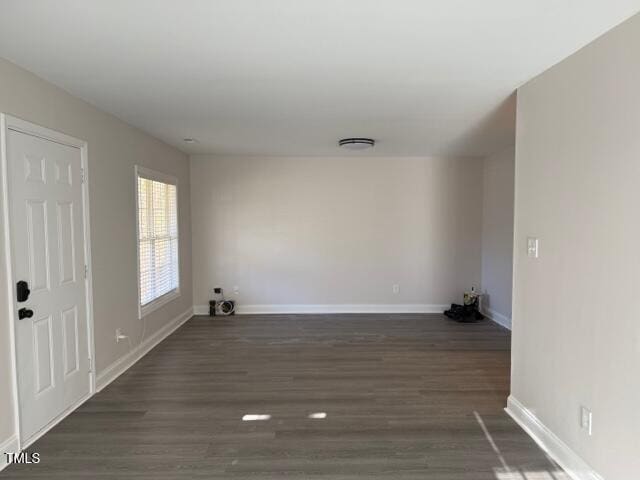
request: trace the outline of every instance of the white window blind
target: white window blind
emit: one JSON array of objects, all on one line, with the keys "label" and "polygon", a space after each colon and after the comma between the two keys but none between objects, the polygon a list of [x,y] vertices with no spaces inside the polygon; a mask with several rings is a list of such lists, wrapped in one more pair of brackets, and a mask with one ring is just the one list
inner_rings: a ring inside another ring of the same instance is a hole
[{"label": "white window blind", "polygon": [[177,208],[177,189],[176,182],[167,181],[161,174],[155,175],[145,169],[138,169],[137,180],[138,226],[139,284],[141,314],[153,307],[154,303],[159,302],[174,293],[178,294],[179,286],[178,235]]}]

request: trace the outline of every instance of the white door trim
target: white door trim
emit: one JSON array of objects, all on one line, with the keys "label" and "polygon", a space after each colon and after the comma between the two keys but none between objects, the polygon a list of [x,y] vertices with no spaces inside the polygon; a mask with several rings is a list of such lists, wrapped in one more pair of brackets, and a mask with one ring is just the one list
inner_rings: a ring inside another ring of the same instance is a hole
[{"label": "white door trim", "polygon": [[[4,234],[7,281],[7,293],[10,307],[9,312],[12,381],[14,408],[14,428],[21,450],[29,446],[21,436],[20,427],[20,402],[18,388],[17,358],[15,324],[16,318],[14,304],[14,290],[15,280],[13,276],[13,265],[8,182],[8,171],[7,138],[9,130],[20,132],[79,149],[81,154],[81,163],[83,171],[82,193],[83,201],[84,241],[84,250],[87,269],[85,282],[86,286],[87,314],[87,338],[89,354],[91,358],[90,385],[90,393],[81,403],[94,394],[96,385],[95,362],[92,269],[91,261],[90,218],[88,176],[88,150],[86,142],[59,132],[31,123],[4,113],[0,113],[0,148],[2,187],[3,195],[2,223],[4,227]],[[63,413],[43,428],[40,432],[30,439],[29,444],[37,439],[75,409],[79,404]]]}]

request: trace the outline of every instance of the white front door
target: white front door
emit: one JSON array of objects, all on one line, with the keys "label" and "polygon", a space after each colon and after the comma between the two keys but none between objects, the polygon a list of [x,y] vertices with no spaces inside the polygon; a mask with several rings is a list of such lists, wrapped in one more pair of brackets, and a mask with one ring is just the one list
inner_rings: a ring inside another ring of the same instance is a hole
[{"label": "white front door", "polygon": [[90,393],[90,364],[88,342],[88,323],[85,272],[85,244],[81,153],[80,149],[9,129],[6,138],[12,263],[14,286],[16,348],[20,413],[21,440],[23,445]]}]

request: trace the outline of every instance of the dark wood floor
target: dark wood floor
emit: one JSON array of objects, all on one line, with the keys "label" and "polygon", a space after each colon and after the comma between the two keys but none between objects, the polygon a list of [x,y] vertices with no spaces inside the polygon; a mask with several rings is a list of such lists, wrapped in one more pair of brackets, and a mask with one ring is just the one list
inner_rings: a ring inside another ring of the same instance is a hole
[{"label": "dark wood floor", "polygon": [[[31,479],[268,479],[537,480],[568,479],[503,411],[509,389],[510,333],[487,321],[477,324],[456,324],[439,315],[359,315],[253,316],[210,319],[196,316],[114,382],[53,429],[28,450],[40,452],[41,462],[35,466],[13,465],[0,474],[0,478]],[[242,421],[246,415],[271,415],[270,420]],[[307,418],[314,413],[325,413],[327,418]]]}]

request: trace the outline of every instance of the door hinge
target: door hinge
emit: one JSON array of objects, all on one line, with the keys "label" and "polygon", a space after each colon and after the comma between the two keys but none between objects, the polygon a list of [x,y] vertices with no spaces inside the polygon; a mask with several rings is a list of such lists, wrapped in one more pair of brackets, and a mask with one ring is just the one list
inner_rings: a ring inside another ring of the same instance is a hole
[{"label": "door hinge", "polygon": [[80,169],[81,173],[81,183],[85,183],[85,172],[84,168],[82,168]]},{"label": "door hinge", "polygon": [[88,276],[88,265],[85,265],[84,268],[84,278],[86,279]]},{"label": "door hinge", "polygon": [[92,357],[88,357],[89,365],[88,371],[91,372],[93,371]]}]

